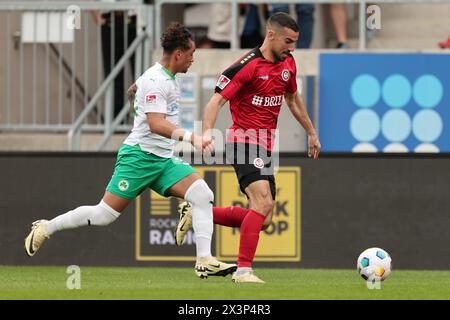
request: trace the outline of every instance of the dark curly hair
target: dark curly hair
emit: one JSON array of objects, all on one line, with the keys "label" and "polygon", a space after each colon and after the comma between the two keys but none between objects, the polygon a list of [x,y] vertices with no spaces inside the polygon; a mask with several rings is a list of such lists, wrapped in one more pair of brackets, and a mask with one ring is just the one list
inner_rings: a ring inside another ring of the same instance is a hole
[{"label": "dark curly hair", "polygon": [[185,50],[189,49],[191,47],[190,40],[194,41],[194,37],[192,33],[181,23],[177,22],[172,22],[167,28],[161,38],[161,44],[164,50],[164,52],[171,53],[178,48]]}]

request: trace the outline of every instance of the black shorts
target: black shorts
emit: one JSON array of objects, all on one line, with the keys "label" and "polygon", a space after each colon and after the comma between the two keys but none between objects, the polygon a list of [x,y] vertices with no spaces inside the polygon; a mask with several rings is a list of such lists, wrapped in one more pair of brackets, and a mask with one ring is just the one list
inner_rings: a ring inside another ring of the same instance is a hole
[{"label": "black shorts", "polygon": [[272,161],[271,152],[260,146],[244,143],[226,143],[226,155],[227,163],[232,165],[236,173],[241,191],[248,196],[244,190],[253,182],[261,180],[268,180],[273,200],[275,200],[276,194],[276,186]]}]

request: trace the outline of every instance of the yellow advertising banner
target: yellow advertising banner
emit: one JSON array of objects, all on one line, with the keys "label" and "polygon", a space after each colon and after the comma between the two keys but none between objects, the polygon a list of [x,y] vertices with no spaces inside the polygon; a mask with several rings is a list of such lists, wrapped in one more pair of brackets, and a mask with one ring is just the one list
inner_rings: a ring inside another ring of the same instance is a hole
[{"label": "yellow advertising banner", "polygon": [[[277,189],[277,192],[272,221],[271,225],[265,230],[261,232],[255,258],[255,261],[269,261],[298,262],[301,258],[300,242],[301,236],[301,222],[300,176],[301,172],[299,167],[280,167],[275,177]],[[233,169],[229,170],[221,170],[217,173],[216,186],[216,205],[222,207],[231,205],[236,206],[248,207],[248,201],[246,196],[240,191],[235,173]],[[231,258],[236,258],[238,252],[240,235],[238,228],[229,228],[216,226],[216,254],[219,259],[227,260]]]},{"label": "yellow advertising banner", "polygon": [[[271,225],[265,230],[261,232],[255,261],[276,262],[299,262],[301,258],[301,167],[279,167],[275,176],[277,193]],[[180,247],[174,246],[173,230],[178,220],[178,214],[175,208],[181,200],[173,198],[165,198],[152,191],[146,191],[136,199],[136,245],[135,249],[137,261],[195,261],[195,244],[192,230],[190,230],[185,243]],[[220,207],[237,206],[248,207],[247,197],[240,191],[235,172],[231,166],[202,166],[194,168],[200,173],[215,192],[215,206]],[[216,225],[215,230],[216,247],[215,254],[219,260],[235,261],[239,248],[239,229],[225,227]]]}]

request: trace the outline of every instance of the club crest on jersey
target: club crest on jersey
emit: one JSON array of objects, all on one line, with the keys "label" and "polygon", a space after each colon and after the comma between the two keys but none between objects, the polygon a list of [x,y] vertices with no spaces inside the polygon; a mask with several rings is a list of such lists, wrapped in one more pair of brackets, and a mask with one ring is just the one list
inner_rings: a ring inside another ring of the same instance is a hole
[{"label": "club crest on jersey", "polygon": [[290,77],[290,74],[288,69],[283,69],[282,74],[281,72],[281,76],[284,81],[288,81]]},{"label": "club crest on jersey", "polygon": [[145,96],[145,103],[148,104],[152,104],[156,103],[156,95],[153,94],[149,94]]},{"label": "club crest on jersey", "polygon": [[227,77],[225,75],[221,75],[218,80],[216,86],[222,90],[229,84],[231,80]]},{"label": "club crest on jersey", "polygon": [[260,158],[255,158],[255,159],[253,163],[256,168],[261,169],[264,167],[264,161]]}]

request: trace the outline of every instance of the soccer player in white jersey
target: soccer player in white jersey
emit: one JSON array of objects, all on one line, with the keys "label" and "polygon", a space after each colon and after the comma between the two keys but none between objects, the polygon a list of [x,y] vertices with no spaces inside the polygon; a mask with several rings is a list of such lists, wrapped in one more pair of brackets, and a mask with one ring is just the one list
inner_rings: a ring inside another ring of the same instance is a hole
[{"label": "soccer player in white jersey", "polygon": [[25,251],[30,256],[34,256],[46,239],[56,232],[84,226],[106,226],[116,220],[132,200],[148,188],[166,197],[171,196],[179,197],[192,203],[193,227],[196,239],[197,260],[195,266],[195,274],[202,278],[210,276],[223,276],[233,273],[236,269],[236,265],[223,263],[211,256],[211,241],[213,230],[213,194],[206,183],[192,167],[173,155],[175,140],[190,142],[196,149],[203,151],[212,142],[177,126],[178,121],[180,90],[175,74],[186,72],[193,62],[195,47],[192,34],[186,27],[179,23],[172,23],[164,33],[162,39],[163,55],[161,60],[142,74],[133,86],[138,88],[134,101],[134,110],[135,116],[133,129],[119,150],[114,173],[99,204],[92,206],[82,206],[49,220],[38,220],[32,224],[32,230],[25,240]]}]

